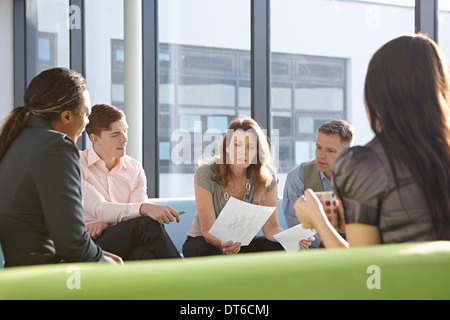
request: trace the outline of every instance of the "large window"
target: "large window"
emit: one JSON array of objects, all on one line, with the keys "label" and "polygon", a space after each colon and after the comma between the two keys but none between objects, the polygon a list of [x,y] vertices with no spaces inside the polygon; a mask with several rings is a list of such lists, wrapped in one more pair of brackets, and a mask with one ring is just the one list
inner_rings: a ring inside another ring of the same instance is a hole
[{"label": "large window", "polygon": [[123,50],[124,28],[124,15],[123,0],[97,0],[93,1],[85,1],[85,11],[86,77],[91,95],[92,104],[103,103],[114,103],[119,107],[123,108],[123,97],[124,75],[123,62],[124,54]]},{"label": "large window", "polygon": [[343,119],[347,118],[347,60],[339,58],[273,53],[272,58],[272,84],[271,95],[272,129],[278,131],[278,141],[274,139],[272,146],[274,157],[278,162],[280,172],[287,172],[304,159],[311,159],[314,154],[315,145],[313,142],[318,128],[325,121],[336,118]]},{"label": "large window", "polygon": [[104,103],[113,104],[120,108],[124,108],[124,50],[123,46],[124,34],[124,0],[96,0],[94,1],[85,1],[85,15],[86,77],[89,87],[91,96],[92,104]]},{"label": "large window", "polygon": [[392,1],[361,1],[307,0],[303,1],[291,0],[277,0],[271,2],[271,41],[272,59],[271,82],[271,103],[272,127],[279,130],[279,194],[282,195],[286,173],[302,162],[314,159],[317,130],[322,123],[332,119],[345,119],[354,126],[356,133],[355,144],[366,144],[373,136],[365,114],[363,95],[364,80],[369,60],[374,52],[383,44],[394,37],[414,31],[414,0]]},{"label": "large window", "polygon": [[63,15],[55,15],[54,12],[67,12],[69,5],[69,0],[39,0],[37,9],[38,17],[37,51],[36,68],[36,74],[38,74],[44,70],[56,67],[70,67],[70,56],[69,29],[67,25],[68,21],[68,17]]},{"label": "large window", "polygon": [[225,132],[231,120],[240,116],[250,116],[250,0],[192,0],[188,2],[181,0],[159,1],[159,116],[160,188],[160,197],[181,196],[193,196],[193,176],[196,162],[215,153],[215,139]]},{"label": "large window", "polygon": [[[122,61],[124,56],[123,49],[124,29],[124,17],[123,0],[97,0],[93,1],[84,1],[85,19],[84,23],[85,33],[85,38],[84,42],[85,48],[84,58],[85,64],[85,75],[90,91],[92,105],[105,103],[114,105],[120,108],[124,109],[124,70]],[[84,147],[87,148],[92,144],[86,134],[84,137]]]},{"label": "large window", "polygon": [[[243,50],[223,49],[206,47],[178,45],[160,43],[159,60],[160,83],[159,90],[159,128],[160,172],[164,175],[191,178],[198,160],[211,155],[208,151],[216,151],[214,145],[216,137],[221,137],[225,132],[229,124],[235,117],[250,116],[250,52]],[[314,140],[314,133],[323,121],[334,118],[346,118],[347,64],[346,59],[274,53],[272,59],[272,74],[273,80],[272,99],[273,121],[272,128],[278,131],[279,140],[274,139],[272,146],[274,156],[282,169],[288,171],[298,159],[309,158],[314,152],[314,144],[308,142]]]},{"label": "large window", "polygon": [[[205,134],[217,133],[216,137],[225,133],[229,123],[237,116],[250,116],[250,77],[248,66],[250,55],[249,51],[187,46],[160,43],[160,88],[159,94],[160,98],[159,112],[160,130],[160,168],[162,174],[173,173],[184,173],[193,174],[196,162],[207,155],[204,151],[214,140],[206,138]],[[192,137],[190,148],[183,142]]]},{"label": "large window", "polygon": [[[231,120],[236,117],[253,116],[271,133],[272,152],[279,168],[279,194],[282,195],[286,173],[303,161],[313,159],[317,129],[325,121],[335,118],[347,119],[356,129],[355,145],[366,144],[373,136],[365,114],[363,91],[365,74],[372,54],[387,41],[400,35],[437,28],[437,41],[450,60],[450,10],[448,0],[437,0],[439,11],[435,22],[430,5],[435,1],[412,0],[142,0],[143,38],[143,105],[144,151],[143,164],[148,176],[150,196],[170,197],[193,196],[193,175],[197,161],[212,154]],[[71,67],[85,74],[90,88],[92,103],[110,103],[124,109],[126,83],[135,79],[131,76],[124,77],[127,49],[124,45],[124,26],[136,27],[136,20],[124,21],[125,8],[129,8],[124,0],[15,0],[12,5],[14,9],[14,89],[14,104],[20,106],[26,85],[41,70],[57,66]],[[424,20],[417,24],[416,16]]]}]

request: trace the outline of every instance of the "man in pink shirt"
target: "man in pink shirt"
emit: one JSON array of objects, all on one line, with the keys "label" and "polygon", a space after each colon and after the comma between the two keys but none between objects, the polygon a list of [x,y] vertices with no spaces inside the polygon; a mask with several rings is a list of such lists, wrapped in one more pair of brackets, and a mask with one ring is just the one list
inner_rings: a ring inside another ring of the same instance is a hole
[{"label": "man in pink shirt", "polygon": [[119,109],[111,105],[101,104],[93,106],[86,131],[92,143],[91,148],[81,152],[81,159],[83,202],[83,215],[87,231],[97,244],[104,249],[121,256],[125,260],[137,260],[167,258],[179,258],[180,256],[165,230],[164,225],[175,221],[180,222],[180,214],[170,206],[149,203],[146,191],[147,187],[147,181],[143,167],[138,161],[126,155],[127,137],[128,127],[124,113]]}]

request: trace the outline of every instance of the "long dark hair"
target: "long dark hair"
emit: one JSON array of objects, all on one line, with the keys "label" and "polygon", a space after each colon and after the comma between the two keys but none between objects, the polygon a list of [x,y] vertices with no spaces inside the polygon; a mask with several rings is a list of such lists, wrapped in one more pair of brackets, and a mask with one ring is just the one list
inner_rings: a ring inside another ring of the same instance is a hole
[{"label": "long dark hair", "polygon": [[435,42],[423,35],[403,36],[390,41],[377,51],[370,62],[365,82],[365,98],[372,129],[382,144],[387,154],[397,185],[398,181],[393,159],[398,159],[410,172],[426,198],[432,223],[432,232],[439,239],[450,239],[450,131],[449,114],[450,98],[449,67]]},{"label": "long dark hair", "polygon": [[27,122],[29,115],[32,114],[43,118],[50,122],[57,120],[61,112],[68,110],[76,110],[83,102],[84,96],[84,92],[88,89],[86,81],[82,75],[72,70],[64,68],[55,68],[44,71],[34,78],[26,89],[24,96],[25,105],[14,109],[9,115],[0,131],[0,160],[1,160],[11,144],[24,128]]}]

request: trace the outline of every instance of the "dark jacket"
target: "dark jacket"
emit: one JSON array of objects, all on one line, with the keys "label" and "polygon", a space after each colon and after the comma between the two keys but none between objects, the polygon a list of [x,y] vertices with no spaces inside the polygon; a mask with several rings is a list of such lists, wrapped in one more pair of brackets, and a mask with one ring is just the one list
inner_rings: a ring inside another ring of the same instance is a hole
[{"label": "dark jacket", "polygon": [[14,266],[66,262],[85,262],[104,261],[101,248],[92,241],[86,231],[82,216],[82,203],[79,152],[73,141],[67,136],[52,129],[51,125],[44,119],[30,114],[27,125],[13,142],[0,163],[0,240],[5,256],[5,266]]}]

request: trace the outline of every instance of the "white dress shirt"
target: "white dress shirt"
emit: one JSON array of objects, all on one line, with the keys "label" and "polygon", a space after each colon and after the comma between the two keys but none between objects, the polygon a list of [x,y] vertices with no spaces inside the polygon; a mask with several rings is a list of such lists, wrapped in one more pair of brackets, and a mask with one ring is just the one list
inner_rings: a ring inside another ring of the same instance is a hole
[{"label": "white dress shirt", "polygon": [[120,159],[119,163],[110,171],[106,167],[105,162],[100,158],[92,147],[90,149],[80,152],[81,158],[82,183],[83,203],[83,217],[86,225],[97,222],[105,222],[111,224],[116,224],[120,222],[140,217],[139,211],[142,204],[148,200],[147,191],[147,181],[144,170],[141,164],[133,158],[126,155]]}]

